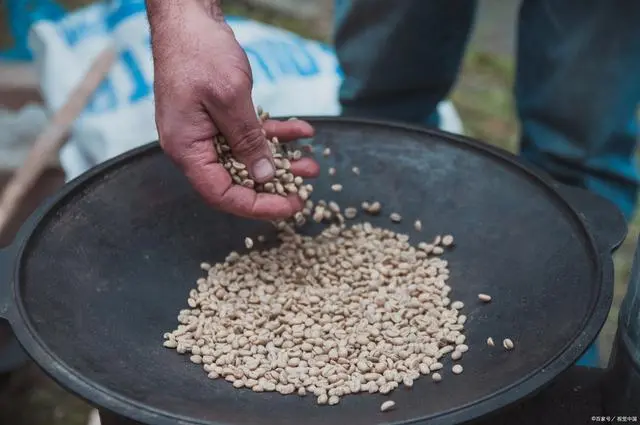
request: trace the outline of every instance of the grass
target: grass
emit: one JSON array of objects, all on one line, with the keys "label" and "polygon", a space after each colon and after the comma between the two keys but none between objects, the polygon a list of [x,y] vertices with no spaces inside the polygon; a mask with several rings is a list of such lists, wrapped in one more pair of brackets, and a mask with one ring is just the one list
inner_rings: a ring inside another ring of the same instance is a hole
[{"label": "grass", "polygon": [[495,145],[515,153],[518,147],[517,138],[518,127],[514,111],[511,90],[513,79],[513,65],[509,58],[500,57],[494,54],[483,53],[471,47],[465,58],[457,85],[454,89],[451,97],[463,121],[466,133],[470,136]]}]

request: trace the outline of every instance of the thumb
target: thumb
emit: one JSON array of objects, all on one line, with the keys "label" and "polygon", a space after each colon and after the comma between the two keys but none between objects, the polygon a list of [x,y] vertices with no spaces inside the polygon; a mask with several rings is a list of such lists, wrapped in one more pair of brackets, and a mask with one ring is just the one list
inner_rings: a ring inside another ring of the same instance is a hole
[{"label": "thumb", "polygon": [[245,126],[235,131],[228,132],[229,136],[227,140],[235,158],[246,165],[251,176],[257,183],[264,183],[273,179],[275,175],[275,167],[271,150],[270,149],[266,137],[262,132],[260,124],[256,121],[255,125]]},{"label": "thumb", "polygon": [[257,183],[269,182],[275,175],[275,167],[271,150],[255,111],[249,90],[245,94],[240,94],[229,108],[222,113],[221,119],[217,120],[216,125],[225,137],[236,159],[246,165],[251,176]]}]

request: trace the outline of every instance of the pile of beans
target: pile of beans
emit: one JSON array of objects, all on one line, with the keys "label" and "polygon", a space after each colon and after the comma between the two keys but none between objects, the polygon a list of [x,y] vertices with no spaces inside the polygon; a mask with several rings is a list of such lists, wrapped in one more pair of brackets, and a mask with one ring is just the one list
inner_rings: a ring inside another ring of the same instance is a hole
[{"label": "pile of beans", "polygon": [[248,387],[255,391],[277,391],[283,394],[314,394],[319,404],[337,404],[343,395],[365,392],[388,394],[401,383],[409,387],[421,375],[433,374],[433,380],[440,381],[441,358],[448,355],[458,361],[468,349],[463,331],[466,317],[458,314],[463,303],[447,298],[450,292],[448,263],[432,252],[442,237],[421,249],[410,245],[408,236],[363,223],[351,227],[332,225],[316,237],[281,233],[279,247],[245,254],[231,253],[223,264],[202,264],[208,276],[199,280],[188,300],[190,308],[180,312],[178,329],[165,335],[165,346],[190,355],[191,361],[202,365],[211,378],[224,378],[238,388]]}]

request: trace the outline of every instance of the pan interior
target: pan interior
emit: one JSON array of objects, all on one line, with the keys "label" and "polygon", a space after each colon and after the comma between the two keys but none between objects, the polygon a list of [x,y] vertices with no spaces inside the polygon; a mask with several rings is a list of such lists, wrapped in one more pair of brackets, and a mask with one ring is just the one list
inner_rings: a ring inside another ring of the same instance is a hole
[{"label": "pan interior", "polygon": [[[466,371],[458,377],[450,374],[451,362],[446,360],[441,384],[422,376],[411,390],[401,388],[392,393],[398,409],[381,415],[379,404],[388,397],[377,395],[348,396],[336,407],[317,407],[313,397],[299,398],[234,389],[228,382],[208,380],[201,368],[162,346],[162,334],[175,328],[177,312],[186,306],[187,293],[202,274],[198,265],[203,261],[217,262],[232,250],[242,250],[244,236],[274,235],[269,224],[237,218],[217,212],[203,204],[182,175],[156,147],[126,158],[81,185],[51,211],[32,236],[22,259],[20,291],[26,318],[44,344],[76,375],[133,402],[205,423],[244,424],[304,424],[349,423],[353,425],[386,423],[439,414],[479,401],[541,369],[581,332],[597,296],[599,280],[589,241],[564,204],[536,180],[506,160],[440,135],[382,125],[329,121],[317,121],[316,152],[330,146],[332,157],[320,157],[324,173],[315,183],[314,199],[334,199],[344,207],[368,200],[382,201],[384,214],[371,220],[374,224],[407,232],[415,242],[448,232],[456,236],[456,247],[444,256],[450,262],[452,298],[463,300],[468,318],[466,332],[471,349],[462,362]],[[513,352],[485,345],[489,335],[499,342],[509,336],[518,346]],[[493,302],[482,306],[476,298],[479,292],[492,294]],[[405,219],[399,224],[392,224],[387,216],[398,211]],[[345,185],[341,193],[332,193],[328,187],[336,181]],[[423,231],[416,234],[411,223],[420,217]],[[339,171],[332,178],[325,171],[332,165]],[[352,166],[361,168],[360,176],[352,175]]]}]

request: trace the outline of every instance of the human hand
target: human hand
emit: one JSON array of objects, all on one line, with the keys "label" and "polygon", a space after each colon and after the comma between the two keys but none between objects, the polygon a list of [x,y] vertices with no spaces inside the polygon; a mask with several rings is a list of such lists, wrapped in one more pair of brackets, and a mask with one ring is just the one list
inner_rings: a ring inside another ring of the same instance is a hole
[{"label": "human hand", "polygon": [[[154,83],[157,128],[162,148],[181,168],[194,187],[208,203],[227,212],[246,217],[274,220],[289,217],[303,208],[303,201],[294,195],[286,197],[272,194],[258,193],[251,189],[234,184],[227,170],[219,163],[213,143],[218,134],[224,135],[237,159],[246,165],[253,179],[259,183],[271,180],[276,172],[266,137],[277,137],[282,141],[313,136],[313,128],[304,121],[267,121],[261,127],[251,98],[252,78],[248,59],[228,25],[224,21],[217,0],[188,0],[177,2],[162,0],[148,0],[147,4],[151,29],[154,60]],[[316,162],[308,158],[292,163],[292,172],[302,177],[316,177],[320,170]]]}]

